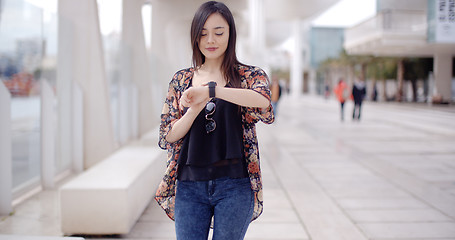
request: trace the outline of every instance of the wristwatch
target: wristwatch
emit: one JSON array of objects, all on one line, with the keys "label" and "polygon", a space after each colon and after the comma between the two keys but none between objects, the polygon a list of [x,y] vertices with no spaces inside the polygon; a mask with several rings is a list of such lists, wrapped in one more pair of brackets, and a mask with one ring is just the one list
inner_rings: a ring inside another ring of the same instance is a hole
[{"label": "wristwatch", "polygon": [[209,97],[212,98],[216,97],[215,96],[215,88],[217,85],[217,83],[213,81],[209,81],[211,82],[208,82],[209,93]]}]

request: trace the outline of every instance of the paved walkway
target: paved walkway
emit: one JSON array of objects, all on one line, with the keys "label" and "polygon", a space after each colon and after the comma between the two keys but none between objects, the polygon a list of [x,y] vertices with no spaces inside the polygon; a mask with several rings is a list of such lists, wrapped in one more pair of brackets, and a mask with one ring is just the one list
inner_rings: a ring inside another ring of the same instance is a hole
[{"label": "paved walkway", "polygon": [[[361,122],[351,120],[352,103],[347,103],[344,123],[340,121],[338,104],[333,100],[306,96],[296,102],[286,98],[280,102],[278,119],[274,125],[258,124],[258,128],[264,185],[264,196],[265,206],[263,215],[250,225],[246,240],[292,240],[305,239],[318,240],[397,239],[455,240],[455,107],[430,107],[422,104],[364,103]],[[57,197],[56,191],[45,191],[18,207],[15,215],[0,222],[0,234],[26,234],[60,236]],[[159,208],[155,202],[152,202],[129,234],[122,236],[86,237],[90,239],[149,239],[160,240],[175,239],[173,224]]]}]

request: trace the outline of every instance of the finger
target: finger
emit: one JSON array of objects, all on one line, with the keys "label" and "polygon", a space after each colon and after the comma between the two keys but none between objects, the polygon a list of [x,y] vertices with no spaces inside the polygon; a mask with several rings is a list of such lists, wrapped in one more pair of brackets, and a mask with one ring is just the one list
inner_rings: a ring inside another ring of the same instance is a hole
[{"label": "finger", "polygon": [[185,90],[182,95],[182,98],[186,98],[188,95],[188,90]]},{"label": "finger", "polygon": [[191,101],[194,96],[193,97],[193,93],[192,89],[188,89],[188,90],[184,92],[185,97],[189,100],[187,101]]},{"label": "finger", "polygon": [[188,107],[189,105],[188,99],[187,101],[185,98],[182,98],[180,104],[184,107]]}]

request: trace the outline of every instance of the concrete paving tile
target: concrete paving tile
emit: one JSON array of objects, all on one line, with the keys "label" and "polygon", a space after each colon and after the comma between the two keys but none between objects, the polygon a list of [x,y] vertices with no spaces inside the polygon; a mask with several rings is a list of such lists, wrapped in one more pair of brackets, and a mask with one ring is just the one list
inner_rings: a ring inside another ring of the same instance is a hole
[{"label": "concrete paving tile", "polygon": [[323,152],[326,154],[331,154],[329,153],[335,154],[335,151],[332,149],[327,149],[327,147],[319,144],[315,145],[302,145],[292,146],[286,145],[287,150],[293,155],[300,156],[304,156],[307,154],[315,153],[319,153]]},{"label": "concrete paving tile", "polygon": [[330,177],[324,176],[324,172],[316,172],[311,169],[308,170],[317,181],[323,185],[353,185],[351,186],[360,185],[377,185],[384,184],[388,183],[376,175],[371,173],[365,174],[341,174],[337,175],[337,174],[330,175]]},{"label": "concrete paving tile", "polygon": [[371,185],[377,184],[382,182],[383,184],[383,180],[374,175],[356,175],[352,176],[346,175],[331,175],[330,177],[324,176],[324,174],[323,173],[319,174],[314,173],[313,171],[309,170],[309,171],[317,182],[321,184],[321,186],[340,185],[351,185],[353,186],[361,184],[366,184],[364,185],[373,184]]},{"label": "concrete paving tile", "polygon": [[432,209],[408,209],[404,210],[398,209],[392,210],[348,210],[347,212],[350,217],[357,223],[370,222],[426,222],[438,222],[451,221],[452,219],[444,215],[440,212]]},{"label": "concrete paving tile", "polygon": [[291,208],[287,209],[276,208],[271,208],[265,207],[263,212],[261,216],[254,222],[261,223],[298,223],[299,219],[294,209]]},{"label": "concrete paving tile", "polygon": [[313,216],[313,214],[341,214],[342,210],[338,206],[332,199],[325,195],[323,197],[316,193],[310,194],[305,191],[293,191],[290,198],[298,214],[300,214],[301,218],[309,219],[305,215]]},{"label": "concrete paving tile", "polygon": [[[351,221],[344,215],[340,209],[309,175],[305,171],[299,170],[299,166],[292,162],[292,157],[285,157],[289,160],[287,168],[281,168],[282,166],[275,161],[270,161],[270,163],[276,170],[278,175],[282,181],[286,183],[284,187],[297,212],[304,223],[308,232],[313,239],[340,239],[335,236],[345,235],[347,237],[342,239],[359,240],[366,239]],[[291,176],[288,180],[289,175],[298,176],[293,178]],[[289,184],[294,182],[295,185]],[[320,238],[314,236],[320,236]]]},{"label": "concrete paving tile", "polygon": [[[89,238],[85,238],[85,240],[115,240],[119,239],[128,240],[175,240],[175,238],[143,238],[126,238],[120,237],[106,238],[102,237],[104,238],[92,237],[94,238],[87,237]],[[63,238],[62,240],[64,240]]]},{"label": "concrete paving tile", "polygon": [[427,172],[427,171],[422,169],[422,170],[417,171],[413,171],[413,174],[417,175],[421,179],[425,181],[434,183],[435,182],[450,182],[453,184],[455,181],[455,172],[444,170],[435,169],[435,171],[431,172]]},{"label": "concrete paving tile", "polygon": [[282,209],[286,210],[288,209],[292,209],[293,207],[289,201],[283,201],[283,195],[285,194],[282,190],[268,189],[264,189],[264,197],[263,195],[264,201],[264,208],[277,209]]},{"label": "concrete paving tile", "polygon": [[417,152],[432,153],[449,153],[453,151],[454,142],[449,144],[444,141],[431,143],[429,145],[428,141],[417,142],[413,141],[399,141],[389,140],[387,141],[365,141],[357,143],[358,147],[364,152],[371,154],[388,153],[400,154],[401,153],[413,153]]},{"label": "concrete paving tile", "polygon": [[245,239],[261,239],[265,240],[274,239],[279,239],[283,240],[290,239],[294,240],[301,239],[309,239],[309,237],[302,225],[298,223],[253,223],[249,227]]},{"label": "concrete paving tile", "polygon": [[329,166],[329,164],[326,164],[326,166],[317,168],[315,167],[308,167],[308,168],[311,172],[313,175],[318,176],[325,175],[326,179],[329,179],[328,176],[338,177],[341,176],[350,176],[352,180],[356,178],[353,177],[358,176],[372,176],[373,174],[368,170],[363,167],[355,166],[357,165],[345,166]]},{"label": "concrete paving tile", "polygon": [[266,188],[270,190],[278,189],[280,188],[280,184],[274,179],[263,179],[263,184],[265,189]]},{"label": "concrete paving tile", "polygon": [[444,223],[366,223],[358,225],[363,231],[370,239],[417,239],[440,238],[455,238],[455,222],[446,222]]},{"label": "concrete paving tile", "polygon": [[305,155],[305,158],[300,159],[296,159],[299,164],[303,167],[305,168],[322,167],[326,167],[327,165],[332,166],[336,164],[340,165],[345,164],[352,164],[353,161],[347,156],[346,156],[339,154],[324,154],[321,153],[317,154],[309,154]]},{"label": "concrete paving tile", "polygon": [[341,168],[354,167],[358,166],[358,164],[352,161],[347,157],[343,157],[342,155],[337,155],[337,157],[334,157],[334,155],[318,156],[317,158],[313,157],[317,155],[312,155],[311,159],[305,159],[298,161],[302,167],[309,169],[320,169]]},{"label": "concrete paving tile", "polygon": [[[442,238],[444,239],[439,238],[435,239],[437,238],[427,238],[424,240],[455,240],[455,238]],[[408,240],[413,240],[414,239],[410,239]],[[403,239],[400,239],[400,240],[404,240]],[[404,239],[405,240],[406,240],[408,239]]]},{"label": "concrete paving tile", "polygon": [[22,217],[30,219],[42,220],[46,221],[47,220],[58,219],[60,211],[56,206],[59,206],[59,200],[58,196],[57,191],[47,191],[43,191],[39,194],[34,196],[27,200],[27,204],[20,204],[14,208],[14,215],[18,217]]},{"label": "concrete paving tile", "polygon": [[29,218],[22,216],[14,216],[16,217],[11,217],[3,221],[0,225],[0,233],[3,234],[33,235],[40,236],[40,235],[49,236],[62,236],[60,225],[60,219],[52,219],[40,220],[33,217]]},{"label": "concrete paving tile", "polygon": [[159,222],[137,222],[129,233],[121,237],[124,238],[134,238],[132,239],[141,238],[151,239],[160,238],[171,238],[175,239],[175,227],[173,221],[169,220],[167,223]]},{"label": "concrete paving tile", "polygon": [[345,213],[337,212],[332,213],[326,212],[328,213],[310,213],[302,214],[304,223],[306,227],[308,232],[312,239],[337,240],[365,240],[367,239],[363,234],[344,214]]},{"label": "concrete paving tile", "polygon": [[374,159],[359,159],[357,162],[375,171],[389,181],[415,196],[423,200],[427,203],[451,217],[455,218],[455,198],[451,195],[446,193],[433,185],[418,178],[401,169],[399,169],[384,161],[378,161]]},{"label": "concrete paving tile", "polygon": [[138,220],[138,221],[142,221],[147,222],[147,221],[158,222],[167,222],[171,221],[167,215],[165,214],[164,210],[161,209],[156,202],[152,199],[152,200],[149,205],[144,211],[143,213]]},{"label": "concrete paving tile", "polygon": [[0,240],[84,240],[83,238],[73,237],[60,237],[44,236],[40,236],[22,235],[8,235],[0,234]]},{"label": "concrete paving tile", "polygon": [[[306,96],[296,100],[283,99],[280,112],[275,123],[271,125],[257,124],[261,154],[264,189],[264,215],[251,224],[246,239],[253,240],[321,239],[326,240],[393,240],[455,240],[455,187],[453,183],[455,174],[455,110],[447,112],[447,107],[444,111],[424,109],[390,103],[365,103],[364,116],[361,122],[346,121],[341,123],[338,118],[338,103],[316,97]],[[32,233],[38,235],[61,236],[57,193],[44,191],[16,209],[16,214],[0,223],[0,234],[17,234]],[[175,239],[174,225],[153,200],[128,235],[91,238],[98,240],[108,239],[163,240]],[[155,131],[151,136],[153,140],[145,140],[144,144],[156,145],[158,135]]]},{"label": "concrete paving tile", "polygon": [[451,189],[447,191],[447,193],[454,197],[455,197],[455,189]]},{"label": "concrete paving tile", "polygon": [[405,197],[409,196],[409,194],[393,186],[387,184],[367,185],[359,184],[353,185],[336,185],[324,186],[329,195],[333,196],[335,198],[343,198],[364,197]]},{"label": "concrete paving tile", "polygon": [[345,209],[417,209],[426,208],[429,206],[414,198],[410,197],[406,197],[404,198],[347,198],[337,199],[338,204]]}]

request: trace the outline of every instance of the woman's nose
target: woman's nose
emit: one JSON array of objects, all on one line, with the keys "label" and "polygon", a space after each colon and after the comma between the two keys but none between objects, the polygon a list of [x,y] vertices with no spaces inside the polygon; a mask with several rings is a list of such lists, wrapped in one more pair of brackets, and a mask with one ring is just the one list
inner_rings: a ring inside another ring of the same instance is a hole
[{"label": "woman's nose", "polygon": [[207,41],[207,43],[213,43],[214,42],[214,38],[213,34],[208,34]]}]

